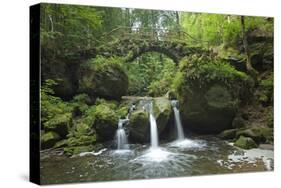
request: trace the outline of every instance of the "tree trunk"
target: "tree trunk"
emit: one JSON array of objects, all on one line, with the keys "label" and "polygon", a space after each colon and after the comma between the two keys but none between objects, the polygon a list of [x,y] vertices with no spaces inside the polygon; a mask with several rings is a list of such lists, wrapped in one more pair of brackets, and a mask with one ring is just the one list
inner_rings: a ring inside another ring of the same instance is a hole
[{"label": "tree trunk", "polygon": [[180,19],[179,12],[177,11],[175,12],[176,16],[176,20],[177,28],[178,36],[181,40],[180,24]]},{"label": "tree trunk", "polygon": [[249,50],[247,38],[247,35],[245,31],[245,20],[244,16],[241,16],[242,35],[243,40],[243,44],[246,55],[246,69],[250,76],[252,76],[256,82],[257,78],[258,72],[252,67],[250,51]]}]

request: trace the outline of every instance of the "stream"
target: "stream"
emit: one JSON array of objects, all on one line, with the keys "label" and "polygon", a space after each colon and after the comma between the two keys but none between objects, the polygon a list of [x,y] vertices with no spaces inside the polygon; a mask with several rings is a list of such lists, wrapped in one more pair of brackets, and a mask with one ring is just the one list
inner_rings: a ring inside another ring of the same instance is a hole
[{"label": "stream", "polygon": [[157,178],[186,176],[243,172],[258,171],[269,171],[273,170],[273,151],[261,149],[242,150],[233,146],[227,142],[211,136],[202,136],[166,143],[160,143],[158,148],[151,148],[149,143],[145,145],[137,144],[129,144],[130,150],[117,150],[108,146],[98,151],[85,153],[70,158],[65,156],[60,152],[41,152],[41,184],[47,184],[70,183],[79,182],[102,181],[140,179]]}]

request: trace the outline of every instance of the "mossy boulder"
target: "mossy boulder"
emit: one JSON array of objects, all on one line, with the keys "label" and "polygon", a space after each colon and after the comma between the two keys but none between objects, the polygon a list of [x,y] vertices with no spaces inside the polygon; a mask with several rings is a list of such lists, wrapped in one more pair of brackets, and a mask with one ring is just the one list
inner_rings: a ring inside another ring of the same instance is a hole
[{"label": "mossy boulder", "polygon": [[195,56],[182,60],[180,64],[180,71],[178,72],[174,82],[174,87],[178,97],[183,124],[187,128],[199,133],[218,133],[224,130],[232,128],[232,122],[239,106],[245,93],[249,92],[252,83],[250,78],[245,73],[235,70],[235,68],[230,65],[220,61],[212,59],[209,57],[202,56],[202,57]]},{"label": "mossy boulder", "polygon": [[94,129],[96,130],[97,136],[97,140],[100,141],[105,141],[112,140],[114,137],[115,133],[117,129],[118,123],[118,118],[119,120],[117,113],[108,105],[104,104],[100,104],[95,107],[94,114],[95,118],[94,123]]},{"label": "mossy boulder", "polygon": [[204,133],[217,133],[227,129],[232,129],[232,122],[235,115],[238,104],[236,99],[232,97],[230,91],[223,85],[216,84],[202,88],[195,86],[193,87],[191,92],[189,94],[188,92],[183,94],[180,100],[180,108],[184,125],[188,128],[197,132]]},{"label": "mossy boulder", "polygon": [[133,111],[130,116],[129,126],[128,127],[129,133],[129,137],[130,141],[137,143],[142,143],[149,142],[150,134],[150,126],[149,117],[148,113],[144,110],[142,109],[138,109],[140,110]]},{"label": "mossy boulder", "polygon": [[61,142],[59,142],[54,146],[59,147],[59,146],[64,147],[64,150],[65,154],[69,155],[73,155],[78,154],[82,152],[88,152],[92,151],[96,142],[96,135],[94,134],[88,134],[90,133],[85,134],[79,133],[75,133],[77,134],[72,134],[68,139]]},{"label": "mossy boulder", "polygon": [[154,98],[153,101],[153,112],[157,123],[158,133],[161,134],[166,127],[169,121],[173,116],[171,102],[167,98],[163,97],[158,97],[160,98]]},{"label": "mossy boulder", "polygon": [[86,93],[90,96],[98,97],[102,97],[110,99],[117,99],[119,100],[122,96],[126,95],[128,88],[128,77],[127,75],[121,66],[120,63],[116,62],[112,57],[108,59],[99,57],[89,62],[80,68],[80,75],[82,75],[79,81],[79,91],[85,93]]},{"label": "mossy boulder", "polygon": [[248,137],[240,136],[238,140],[235,141],[234,145],[243,149],[249,149],[256,148],[258,147],[254,140],[252,138]]},{"label": "mossy boulder", "polygon": [[72,123],[72,114],[70,113],[63,113],[65,114],[60,114],[56,115],[52,118],[46,122],[44,124],[44,129],[47,131],[53,131],[57,133],[62,137],[65,137],[68,133],[68,131]]},{"label": "mossy boulder", "polygon": [[53,147],[57,141],[58,142],[60,139],[59,133],[58,135],[56,132],[50,131],[49,132],[43,133],[41,137],[41,149],[47,149]]},{"label": "mossy boulder", "polygon": [[265,142],[265,139],[261,132],[259,128],[246,128],[248,129],[243,129],[236,132],[236,137],[239,138],[241,136],[249,137],[253,139],[254,141],[258,143]]},{"label": "mossy boulder", "polygon": [[230,130],[226,130],[222,132],[218,135],[219,138],[229,140],[237,138],[236,137],[236,135],[237,129],[228,129]]}]

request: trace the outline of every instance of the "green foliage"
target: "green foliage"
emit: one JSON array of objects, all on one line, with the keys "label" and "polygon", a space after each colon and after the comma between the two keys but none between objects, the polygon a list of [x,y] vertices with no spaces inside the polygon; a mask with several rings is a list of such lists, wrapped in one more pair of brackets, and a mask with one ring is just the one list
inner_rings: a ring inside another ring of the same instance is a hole
[{"label": "green foliage", "polygon": [[[185,31],[192,36],[198,40],[194,40],[188,41],[198,45],[198,41],[203,46],[211,46],[215,45],[217,46],[224,43],[230,45],[237,46],[242,39],[241,20],[241,16],[233,15],[214,14],[204,13],[182,13],[181,16],[181,24]],[[267,20],[263,17],[253,17],[249,16],[245,17],[246,28],[246,32],[257,28],[266,32],[272,32],[273,28],[272,22]]]},{"label": "green foliage", "polygon": [[236,84],[247,84],[251,85],[251,80],[249,76],[242,72],[238,71],[233,67],[227,63],[211,58],[207,56],[203,56],[193,55],[195,56],[188,57],[184,59],[180,63],[180,70],[177,74],[172,86],[176,89],[180,89],[181,86],[187,86],[193,83],[197,84],[198,87],[202,87],[210,83],[214,83],[219,82],[230,88],[236,87]]},{"label": "green foliage", "polygon": [[[49,79],[47,79],[43,84],[41,87],[41,121],[44,123],[48,124],[52,123],[47,121],[54,121],[54,118],[57,116],[71,113],[73,109],[73,108],[69,103],[65,102],[61,99],[58,97],[53,96],[54,93],[53,88],[56,84],[56,81]],[[57,121],[61,121],[58,117]],[[63,117],[65,116],[60,116]]]},{"label": "green foliage", "polygon": [[48,50],[52,51],[56,55],[62,55],[59,53],[66,53],[75,50],[86,48],[91,46],[95,44],[95,38],[98,35],[100,27],[102,26],[101,11],[99,11],[95,8],[86,6],[50,4],[41,4],[41,12],[40,33],[41,45],[45,47],[44,50]]},{"label": "green foliage", "polygon": [[263,79],[259,82],[259,86],[257,91],[256,94],[258,101],[265,105],[274,103],[273,102],[273,74],[269,74],[271,75],[267,75],[267,77]]},{"label": "green foliage", "polygon": [[173,82],[174,76],[176,73],[176,65],[174,62],[170,61],[166,60],[168,61],[165,61],[162,70],[159,75],[159,76],[156,80],[152,81],[148,87],[148,94],[151,96],[162,96],[168,92],[171,88],[172,82]]},{"label": "green foliage", "polygon": [[143,95],[150,94],[148,95],[158,96],[163,95],[169,90],[172,79],[176,71],[176,66],[174,62],[169,58],[161,54],[157,53],[145,53],[135,61],[127,65],[127,72],[129,79],[129,87],[128,91],[129,95]]},{"label": "green foliage", "polygon": [[94,58],[89,60],[87,63],[82,65],[83,68],[83,66],[90,67],[94,70],[98,71],[102,71],[106,70],[106,67],[111,66],[118,68],[122,67],[124,63],[124,59],[120,57],[109,57],[109,58],[102,56],[98,56]]}]

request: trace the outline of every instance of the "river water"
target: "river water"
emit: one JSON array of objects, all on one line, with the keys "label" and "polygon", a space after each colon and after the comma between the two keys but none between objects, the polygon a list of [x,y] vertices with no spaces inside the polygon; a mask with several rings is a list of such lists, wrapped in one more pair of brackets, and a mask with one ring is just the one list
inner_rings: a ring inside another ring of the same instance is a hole
[{"label": "river water", "polygon": [[42,184],[50,184],[80,182],[121,180],[142,179],[186,176],[197,175],[202,175],[228,173],[259,171],[269,171],[273,170],[273,151],[260,149],[244,150],[239,149],[226,142],[213,137],[201,137],[199,138],[186,139],[182,141],[177,141],[170,143],[166,143],[160,144],[158,148],[152,149],[149,144],[145,145],[133,144],[130,145],[131,150],[118,150],[110,149],[106,147],[100,150],[81,154],[70,158],[62,155],[54,154],[50,154],[50,152],[41,152],[41,180]]}]

